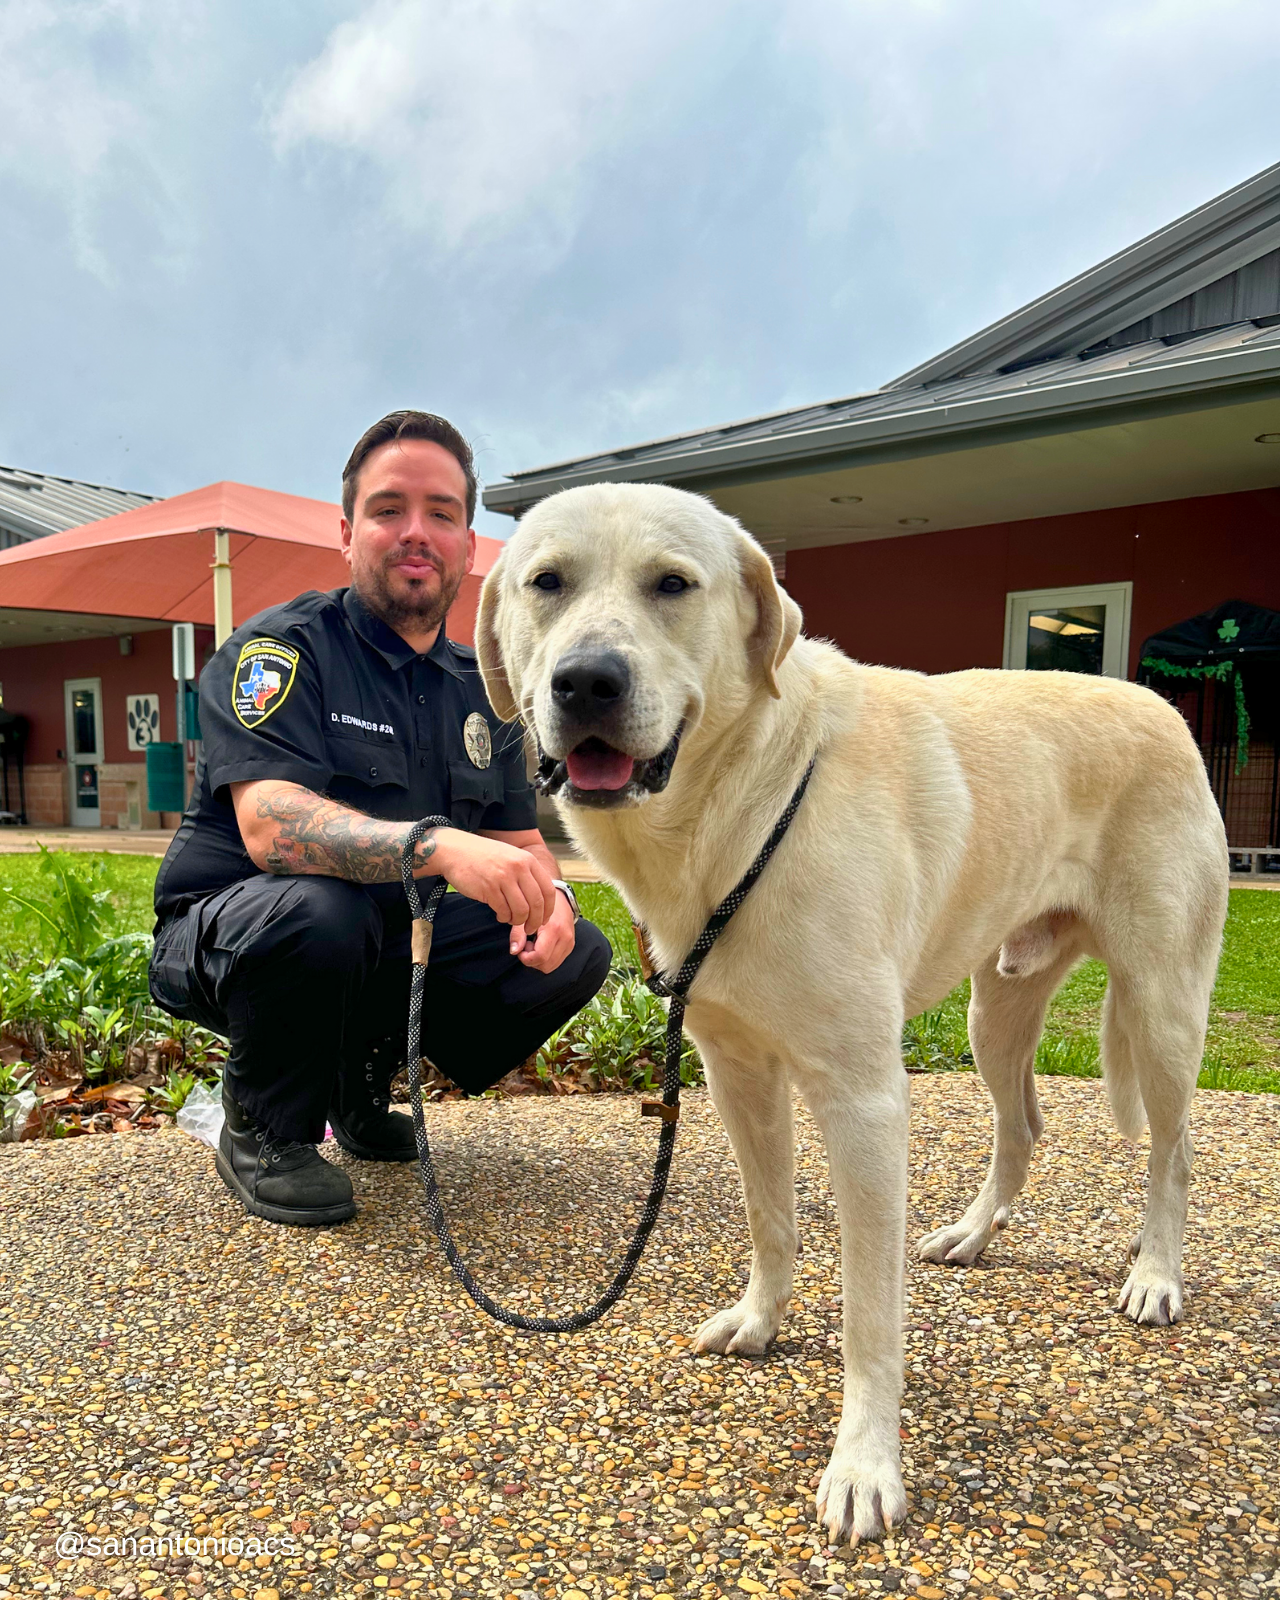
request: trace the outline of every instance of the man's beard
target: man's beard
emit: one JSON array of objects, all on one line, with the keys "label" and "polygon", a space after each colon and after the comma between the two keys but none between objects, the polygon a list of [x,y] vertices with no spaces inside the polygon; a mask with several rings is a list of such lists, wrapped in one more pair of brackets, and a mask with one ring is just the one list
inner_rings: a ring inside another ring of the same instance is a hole
[{"label": "man's beard", "polygon": [[423,579],[408,580],[408,595],[398,596],[391,592],[387,567],[379,567],[353,576],[352,584],[367,608],[395,631],[408,624],[415,633],[425,633],[441,625],[457,596],[466,571],[460,571],[451,579],[448,574],[440,571],[440,588],[433,597],[426,591]]}]

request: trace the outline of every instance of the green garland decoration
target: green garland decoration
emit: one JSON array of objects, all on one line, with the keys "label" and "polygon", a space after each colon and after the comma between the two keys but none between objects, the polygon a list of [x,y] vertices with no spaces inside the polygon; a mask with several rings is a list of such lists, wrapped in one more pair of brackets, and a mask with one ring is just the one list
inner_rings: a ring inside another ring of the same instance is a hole
[{"label": "green garland decoration", "polygon": [[1238,775],[1248,763],[1251,720],[1245,702],[1243,682],[1235,662],[1229,659],[1210,665],[1184,667],[1160,657],[1148,656],[1142,658],[1140,665],[1169,678],[1201,680],[1209,679],[1223,683],[1233,681],[1235,695],[1237,752],[1235,771]]}]

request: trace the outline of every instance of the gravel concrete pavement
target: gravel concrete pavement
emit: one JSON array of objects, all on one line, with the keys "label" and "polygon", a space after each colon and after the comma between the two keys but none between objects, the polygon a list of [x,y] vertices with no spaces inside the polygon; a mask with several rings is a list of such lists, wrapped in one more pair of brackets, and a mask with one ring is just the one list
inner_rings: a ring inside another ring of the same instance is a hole
[{"label": "gravel concrete pavement", "polygon": [[[1143,1155],[1113,1133],[1098,1082],[1041,1079],[1048,1130],[1008,1235],[972,1270],[911,1265],[903,1436],[910,1521],[882,1546],[829,1549],[813,1519],[813,1492],[832,1438],[839,1388],[837,1234],[814,1128],[801,1118],[799,1195],[804,1244],[796,1300],[777,1347],[760,1362],[692,1356],[687,1337],[703,1316],[737,1296],[748,1254],[731,1152],[704,1093],[689,1094],[667,1206],[630,1293],[605,1322],[577,1337],[526,1337],[492,1324],[466,1301],[425,1230],[414,1169],[350,1165],[362,1214],[336,1231],[289,1230],[244,1217],[215,1176],[211,1152],[174,1131],[21,1145],[0,1157],[0,1594],[145,1597],[406,1594],[593,1600],[614,1596],[982,1595],[1228,1597],[1280,1593],[1280,1178],[1280,1098],[1202,1092],[1194,1109],[1198,1154],[1187,1249],[1188,1320],[1176,1329],[1139,1331],[1111,1310],[1140,1213]],[[630,1098],[585,1096],[436,1105],[429,1114],[447,1205],[482,1282],[523,1307],[582,1305],[614,1267],[647,1180],[655,1129]],[[912,1236],[958,1213],[981,1176],[989,1137],[985,1091],[973,1075],[913,1078]],[[125,1555],[58,1555],[59,1534],[145,1541]],[[243,1553],[148,1554],[158,1537],[240,1540]]]}]

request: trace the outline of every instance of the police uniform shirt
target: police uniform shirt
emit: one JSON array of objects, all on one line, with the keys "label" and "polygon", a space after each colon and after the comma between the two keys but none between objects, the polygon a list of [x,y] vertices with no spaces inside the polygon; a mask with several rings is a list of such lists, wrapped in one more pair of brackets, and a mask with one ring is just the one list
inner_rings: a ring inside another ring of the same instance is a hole
[{"label": "police uniform shirt", "polygon": [[[364,605],[352,588],[310,593],[259,614],[234,633],[201,674],[199,710],[203,744],[193,797],[156,880],[155,908],[162,921],[202,896],[259,873],[243,846],[228,785],[267,778],[295,783],[381,820],[406,821],[443,813],[461,830],[523,831],[536,827],[536,803],[528,780],[520,727],[501,724],[486,697],[473,650],[446,637],[443,624],[430,651],[421,656]],[[398,883],[366,886],[379,899],[391,901],[403,894]]]}]

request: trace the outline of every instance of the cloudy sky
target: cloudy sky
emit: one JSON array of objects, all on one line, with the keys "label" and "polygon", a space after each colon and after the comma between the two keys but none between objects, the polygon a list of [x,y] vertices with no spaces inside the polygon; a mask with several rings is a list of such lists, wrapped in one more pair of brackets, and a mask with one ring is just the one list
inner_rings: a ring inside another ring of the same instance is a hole
[{"label": "cloudy sky", "polygon": [[[444,411],[476,441],[483,476],[875,386],[1280,157],[1280,8],[1269,0],[627,0],[5,0],[0,9],[0,270],[4,310],[0,462],[167,495],[224,477],[331,499],[350,443],[380,413],[405,404]],[[504,533],[510,524],[481,514],[481,531]]]}]

